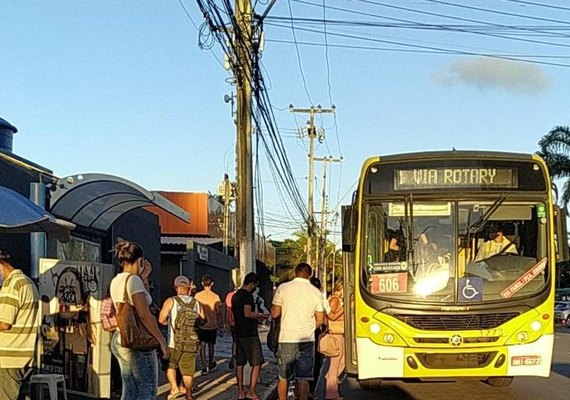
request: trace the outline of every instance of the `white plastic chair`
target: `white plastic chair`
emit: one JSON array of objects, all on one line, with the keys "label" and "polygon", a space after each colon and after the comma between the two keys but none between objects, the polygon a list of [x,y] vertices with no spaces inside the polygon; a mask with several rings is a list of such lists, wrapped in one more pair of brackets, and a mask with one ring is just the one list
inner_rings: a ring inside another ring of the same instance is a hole
[{"label": "white plastic chair", "polygon": [[63,396],[64,400],[67,400],[66,385],[64,376],[60,374],[45,374],[42,373],[33,375],[30,380],[30,386],[34,384],[43,384],[48,386],[49,390],[50,400],[58,400],[58,383],[61,383],[63,392]]}]

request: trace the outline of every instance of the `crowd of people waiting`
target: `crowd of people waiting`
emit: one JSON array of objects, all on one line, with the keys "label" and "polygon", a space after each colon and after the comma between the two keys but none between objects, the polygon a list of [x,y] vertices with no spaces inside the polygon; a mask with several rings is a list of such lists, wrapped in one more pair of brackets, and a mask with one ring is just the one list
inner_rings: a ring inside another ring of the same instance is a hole
[{"label": "crowd of people waiting", "polygon": [[[296,382],[295,397],[301,400],[315,399],[316,382],[320,377],[323,358],[317,350],[319,335],[326,331],[335,338],[341,350],[340,354],[328,357],[325,378],[325,400],[340,400],[339,381],[344,369],[344,318],[342,282],[337,283],[329,300],[323,297],[318,279],[312,277],[312,267],[304,262],[296,266],[294,279],[280,285],[275,291],[270,312],[265,306],[258,293],[259,278],[253,271],[244,277],[241,287],[228,293],[224,303],[213,290],[214,282],[211,276],[205,275],[200,279],[204,290],[196,292],[196,285],[192,279],[183,275],[176,277],[173,283],[176,294],[165,300],[156,319],[153,300],[149,290],[150,263],[144,258],[142,247],[134,242],[121,240],[114,246],[114,255],[122,270],[112,279],[109,290],[109,298],[114,318],[105,329],[112,330],[111,351],[118,362],[121,379],[121,400],[156,400],[157,394],[160,359],[171,387],[167,400],[180,399],[192,400],[193,381],[198,355],[203,367],[201,374],[207,374],[216,368],[215,351],[216,338],[220,329],[232,334],[232,354],[227,367],[235,370],[239,399],[259,400],[256,389],[264,357],[258,330],[260,324],[267,324],[270,319],[280,324],[275,336],[277,343],[275,351],[279,367],[278,388],[279,400],[286,400],[290,382]],[[38,337],[37,321],[39,294],[33,281],[10,263],[10,256],[0,250],[0,277],[3,281],[0,293],[0,374],[3,383],[0,387],[0,399],[14,400],[24,398],[34,362],[35,343]],[[248,363],[251,368],[250,379],[246,386],[243,378],[244,368]],[[165,339],[158,324],[168,327]]]}]

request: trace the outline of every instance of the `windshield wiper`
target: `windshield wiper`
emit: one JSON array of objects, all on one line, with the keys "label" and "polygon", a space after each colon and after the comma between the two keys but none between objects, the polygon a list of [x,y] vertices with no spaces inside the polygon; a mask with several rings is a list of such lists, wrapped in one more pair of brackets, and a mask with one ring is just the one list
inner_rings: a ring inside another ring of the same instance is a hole
[{"label": "windshield wiper", "polygon": [[505,192],[498,197],[490,207],[486,210],[484,214],[479,217],[479,219],[472,224],[467,228],[467,232],[469,236],[476,233],[481,230],[481,229],[507,198],[508,196]]},{"label": "windshield wiper", "polygon": [[472,224],[467,227],[467,243],[470,243],[471,236],[480,231],[484,227],[486,223],[491,217],[498,209],[506,199],[508,196],[505,192],[499,196],[487,210]]}]

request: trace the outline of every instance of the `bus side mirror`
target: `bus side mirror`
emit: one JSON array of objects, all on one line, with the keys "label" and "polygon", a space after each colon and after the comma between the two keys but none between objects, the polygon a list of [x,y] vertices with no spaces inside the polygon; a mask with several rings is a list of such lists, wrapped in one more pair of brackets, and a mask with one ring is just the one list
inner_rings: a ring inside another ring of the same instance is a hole
[{"label": "bus side mirror", "polygon": [[355,234],[357,222],[356,207],[353,205],[349,206],[342,206],[341,210],[342,220],[342,252],[355,252]]}]

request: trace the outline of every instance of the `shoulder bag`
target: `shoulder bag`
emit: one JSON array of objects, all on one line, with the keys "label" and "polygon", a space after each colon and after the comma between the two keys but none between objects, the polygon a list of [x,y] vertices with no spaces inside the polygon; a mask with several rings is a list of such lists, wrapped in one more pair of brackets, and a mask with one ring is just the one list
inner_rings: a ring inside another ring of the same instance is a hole
[{"label": "shoulder bag", "polygon": [[323,332],[319,337],[318,344],[318,351],[323,355],[329,357],[336,357],[340,355],[340,346],[337,339],[332,335],[330,331],[326,330],[328,331]]},{"label": "shoulder bag", "polygon": [[160,346],[158,342],[148,330],[138,315],[134,306],[129,303],[127,290],[128,280],[131,278],[132,274],[127,277],[125,281],[124,298],[124,302],[118,304],[117,317],[116,315],[120,334],[121,346],[127,348],[140,351],[150,351],[159,348]]}]

